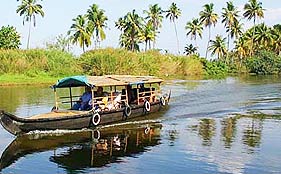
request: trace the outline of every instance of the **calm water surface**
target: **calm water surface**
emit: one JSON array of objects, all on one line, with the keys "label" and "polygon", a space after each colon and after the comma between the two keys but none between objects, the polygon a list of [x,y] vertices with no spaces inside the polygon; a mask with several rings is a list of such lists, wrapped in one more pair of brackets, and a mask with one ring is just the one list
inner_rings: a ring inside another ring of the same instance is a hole
[{"label": "calm water surface", "polygon": [[[47,173],[118,173],[122,174],[135,173],[237,173],[281,173],[281,78],[272,76],[266,77],[231,77],[221,80],[170,80],[162,88],[167,89],[172,89],[172,96],[169,109],[160,113],[150,115],[143,119],[134,120],[127,123],[111,125],[102,127],[97,130],[65,131],[58,131],[33,133],[17,138],[9,134],[1,126],[0,131],[0,173]],[[24,87],[0,87],[0,108],[22,117],[26,117],[35,114],[48,112],[53,105],[53,92],[47,87],[36,87],[26,86]],[[63,95],[68,91],[62,91]]]}]

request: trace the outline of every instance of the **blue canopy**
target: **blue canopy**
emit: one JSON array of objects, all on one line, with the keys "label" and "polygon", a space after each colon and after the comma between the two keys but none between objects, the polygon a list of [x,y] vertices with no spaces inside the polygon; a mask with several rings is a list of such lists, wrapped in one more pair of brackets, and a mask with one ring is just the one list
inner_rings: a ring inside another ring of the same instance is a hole
[{"label": "blue canopy", "polygon": [[54,85],[51,87],[55,88],[59,88],[70,87],[87,86],[92,87],[92,85],[88,83],[88,80],[86,76],[70,76],[72,77],[68,77],[58,80],[58,82]]}]

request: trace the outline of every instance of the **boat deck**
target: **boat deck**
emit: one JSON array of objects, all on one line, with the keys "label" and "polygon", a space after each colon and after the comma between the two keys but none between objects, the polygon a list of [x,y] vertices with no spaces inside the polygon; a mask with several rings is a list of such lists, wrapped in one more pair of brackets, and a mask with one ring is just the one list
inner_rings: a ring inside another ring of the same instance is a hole
[{"label": "boat deck", "polygon": [[36,119],[49,118],[64,117],[69,116],[80,115],[90,112],[88,111],[80,111],[68,110],[66,111],[60,111],[52,112],[41,114],[36,115],[26,118],[29,119]]}]

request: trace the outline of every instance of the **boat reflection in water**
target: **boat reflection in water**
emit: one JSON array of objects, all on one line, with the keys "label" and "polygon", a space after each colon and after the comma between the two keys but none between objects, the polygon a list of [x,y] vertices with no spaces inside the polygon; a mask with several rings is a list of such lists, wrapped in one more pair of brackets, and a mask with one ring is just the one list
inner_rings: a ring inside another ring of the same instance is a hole
[{"label": "boat reflection in water", "polygon": [[9,167],[11,164],[16,163],[18,159],[27,155],[47,151],[54,151],[49,158],[50,161],[69,171],[78,170],[82,170],[88,168],[102,167],[110,163],[121,162],[120,158],[126,156],[132,156],[140,154],[148,150],[149,146],[155,146],[160,144],[160,131],[163,126],[159,123],[155,123],[144,126],[128,125],[125,127],[116,127],[102,128],[98,130],[88,130],[77,132],[71,132],[63,133],[54,131],[53,133],[29,134],[16,138],[5,150],[2,155],[0,161],[0,171],[5,168]]}]

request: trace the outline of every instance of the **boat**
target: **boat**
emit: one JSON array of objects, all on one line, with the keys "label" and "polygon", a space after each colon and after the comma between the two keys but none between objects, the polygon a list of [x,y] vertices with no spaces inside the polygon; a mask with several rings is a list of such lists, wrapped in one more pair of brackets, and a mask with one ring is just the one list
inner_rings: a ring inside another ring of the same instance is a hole
[{"label": "boat", "polygon": [[115,126],[114,129],[110,128],[105,128],[89,130],[69,131],[64,132],[60,131],[54,131],[36,134],[32,133],[26,134],[19,136],[9,144],[2,154],[0,160],[0,172],[12,165],[17,163],[18,160],[32,154],[35,155],[41,152],[49,152],[53,151],[53,153],[46,153],[50,155],[49,160],[68,170],[72,170],[68,173],[75,173],[74,170],[79,170],[92,167],[102,167],[110,163],[118,162],[118,157],[130,157],[140,155],[146,151],[148,151],[150,147],[156,146],[160,144],[160,133],[163,126],[159,123],[155,122],[155,123],[142,124],[139,126],[135,124],[123,126]]},{"label": "boat", "polygon": [[[113,75],[105,75],[103,76],[72,76],[61,79],[51,86],[54,92],[54,106],[50,112],[28,117],[19,117],[7,112],[3,110],[0,110],[0,122],[7,131],[16,136],[37,130],[41,131],[48,130],[55,130],[60,129],[67,130],[89,128],[124,121],[146,115],[152,112],[158,112],[159,110],[167,108],[171,95],[171,91],[164,92],[161,88],[162,79],[152,76]],[[74,95],[73,88],[84,88],[86,93],[88,91],[91,95],[87,108],[81,107],[81,95]],[[69,96],[63,96],[59,95],[59,89],[69,89]],[[102,95],[98,95],[98,89],[103,88]],[[62,108],[69,107],[66,109]]]}]

